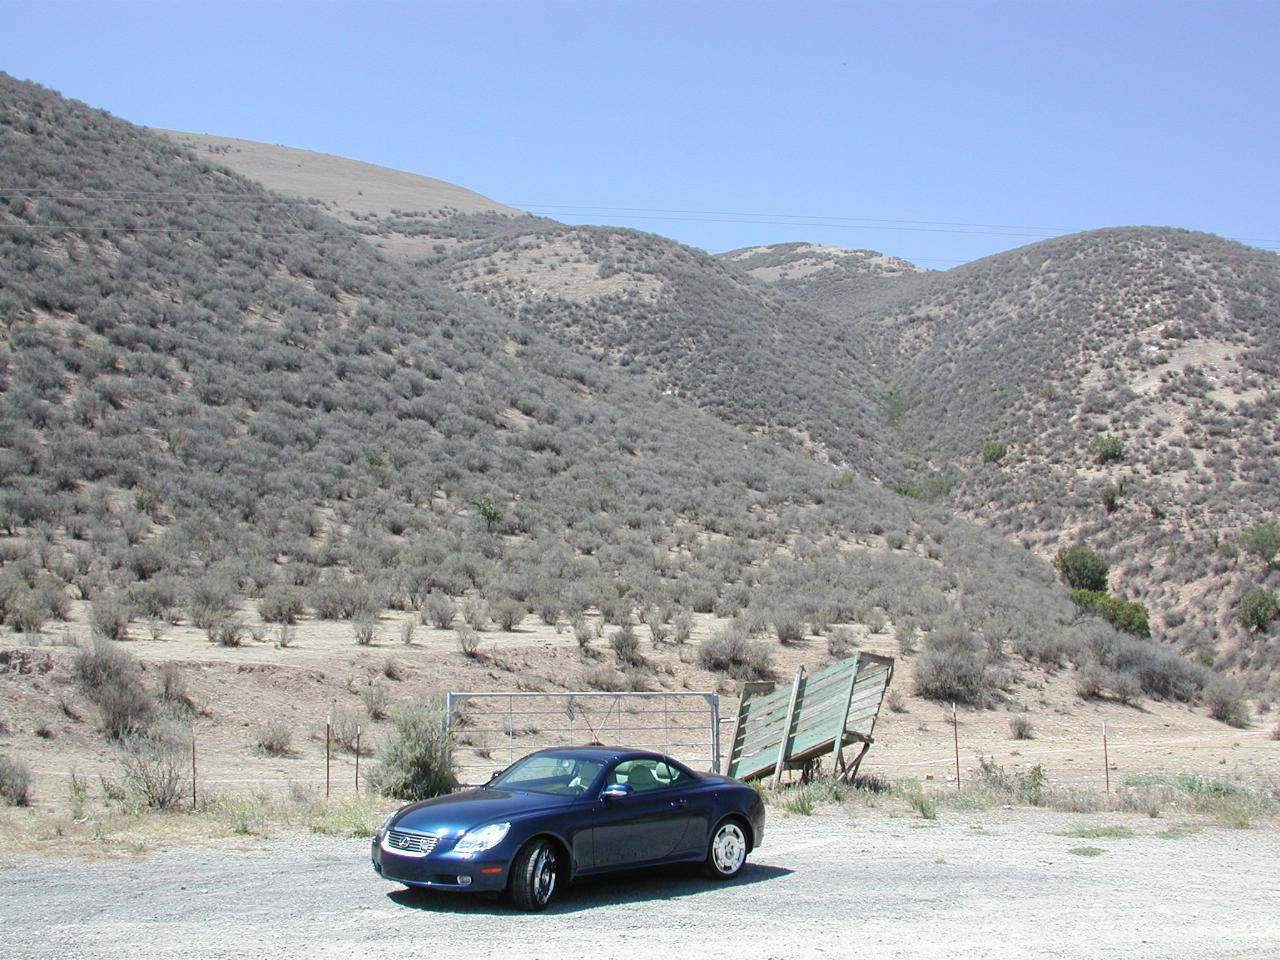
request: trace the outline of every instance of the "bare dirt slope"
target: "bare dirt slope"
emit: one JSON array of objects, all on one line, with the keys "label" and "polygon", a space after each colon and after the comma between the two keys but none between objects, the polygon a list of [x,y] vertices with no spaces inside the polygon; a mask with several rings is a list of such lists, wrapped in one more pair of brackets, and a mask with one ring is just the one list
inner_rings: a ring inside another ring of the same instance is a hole
[{"label": "bare dirt slope", "polygon": [[389,216],[395,211],[413,211],[442,218],[450,215],[490,213],[521,216],[522,212],[445,181],[313,151],[213,135],[157,130],[176,142],[271,189],[286,195],[318,199],[326,204],[334,216],[351,222],[360,215]]},{"label": "bare dirt slope", "polygon": [[[824,816],[802,819],[773,814],[766,842],[738,881],[720,885],[680,869],[579,884],[542,915],[520,915],[488,899],[412,894],[371,874],[362,840],[309,837],[216,849],[173,849],[139,861],[87,862],[13,857],[0,863],[0,920],[7,956],[15,960],[75,956],[81,958],[355,958],[420,955],[427,943],[433,954],[452,956],[599,957],[604,937],[635,960],[718,951],[731,942],[738,957],[849,956],[855,943],[880,957],[1092,958],[1123,955],[1131,960],[1270,956],[1280,898],[1273,884],[1258,882],[1272,873],[1280,848],[1276,834],[1212,829],[1188,835],[1159,822],[1129,817],[1132,838],[1086,841],[1071,836],[1077,817],[1017,812],[946,816],[936,823],[876,818],[850,819],[834,809]],[[1100,851],[1092,857],[1070,852],[1084,847]]]}]

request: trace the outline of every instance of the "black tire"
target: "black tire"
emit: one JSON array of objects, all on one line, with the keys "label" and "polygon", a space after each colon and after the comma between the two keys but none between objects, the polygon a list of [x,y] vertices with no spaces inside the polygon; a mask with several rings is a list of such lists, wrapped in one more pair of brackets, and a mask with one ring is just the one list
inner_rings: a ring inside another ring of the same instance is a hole
[{"label": "black tire", "polygon": [[737,818],[731,817],[719,822],[711,836],[703,869],[706,875],[715,879],[727,880],[737,876],[744,867],[749,846],[748,831],[743,822]]},{"label": "black tire", "polygon": [[553,844],[543,839],[535,839],[526,844],[515,857],[511,869],[508,888],[512,902],[517,908],[528,911],[540,911],[549,904],[555,892],[561,869],[557,852]]}]

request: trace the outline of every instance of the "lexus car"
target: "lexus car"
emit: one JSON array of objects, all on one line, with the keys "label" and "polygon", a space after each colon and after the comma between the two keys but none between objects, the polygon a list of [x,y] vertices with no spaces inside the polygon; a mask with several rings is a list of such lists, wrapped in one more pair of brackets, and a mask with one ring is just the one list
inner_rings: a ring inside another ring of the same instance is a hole
[{"label": "lexus car", "polygon": [[668,756],[644,750],[593,746],[542,750],[521,758],[480,787],[404,806],[387,816],[372,840],[372,866],[380,877],[414,888],[452,891],[506,893],[521,910],[541,910],[574,878],[673,863],[700,863],[711,878],[730,879],[743,869],[748,853],[762,843],[764,831],[764,806],[756,791],[738,780],[717,774],[696,772]]}]

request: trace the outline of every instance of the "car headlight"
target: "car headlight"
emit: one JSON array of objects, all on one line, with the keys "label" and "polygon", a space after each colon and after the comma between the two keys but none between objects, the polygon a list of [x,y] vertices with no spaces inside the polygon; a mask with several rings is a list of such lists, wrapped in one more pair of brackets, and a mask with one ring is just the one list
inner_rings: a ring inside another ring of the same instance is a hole
[{"label": "car headlight", "polygon": [[376,833],[376,837],[380,838],[386,834],[390,827],[399,810],[390,812],[382,822]]},{"label": "car headlight", "polygon": [[489,850],[501,842],[509,832],[510,822],[500,822],[491,824],[466,832],[453,847],[455,852],[464,855],[471,855]]}]

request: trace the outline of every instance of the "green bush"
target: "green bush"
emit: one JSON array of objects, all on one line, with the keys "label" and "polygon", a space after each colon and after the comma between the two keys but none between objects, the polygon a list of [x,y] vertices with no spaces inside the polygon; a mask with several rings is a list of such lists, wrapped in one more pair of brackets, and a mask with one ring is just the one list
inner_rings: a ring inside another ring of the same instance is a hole
[{"label": "green bush", "polygon": [[625,666],[643,666],[646,662],[640,651],[640,642],[635,632],[634,626],[629,623],[609,635],[609,644],[619,664]]},{"label": "green bush", "polygon": [[0,800],[14,806],[27,806],[30,802],[30,771],[27,764],[4,755],[0,755]]},{"label": "green bush", "polygon": [[1237,603],[1235,611],[1237,619],[1246,629],[1263,632],[1280,613],[1280,600],[1275,593],[1260,587],[1256,587],[1246,592]]},{"label": "green bush", "polygon": [[1000,442],[993,441],[985,443],[981,448],[980,453],[981,458],[984,463],[999,463],[1003,461],[1008,452],[1007,444]]},{"label": "green bush", "polygon": [[1052,564],[1068,587],[1074,590],[1106,591],[1109,574],[1109,565],[1101,556],[1085,545],[1078,545],[1060,549],[1053,559]]},{"label": "green bush", "polygon": [[369,776],[370,786],[379,793],[408,801],[418,801],[448,793],[457,785],[453,761],[453,740],[446,729],[443,712],[421,707],[404,707],[392,715],[394,730],[380,749],[381,761],[374,766]]},{"label": "green bush", "polygon": [[1111,596],[1102,591],[1077,589],[1070,591],[1069,596],[1072,602],[1082,611],[1091,611],[1099,615],[1118,629],[1135,636],[1146,638],[1150,637],[1149,610],[1144,604]]},{"label": "green bush", "polygon": [[1088,450],[1098,464],[1105,464],[1122,460],[1125,455],[1125,449],[1123,443],[1119,438],[1104,434],[1095,436],[1089,441]]},{"label": "green bush", "polygon": [[1280,553],[1280,527],[1272,523],[1260,523],[1253,526],[1240,536],[1237,542],[1239,548],[1257,557],[1268,567],[1274,563],[1276,558]]}]

